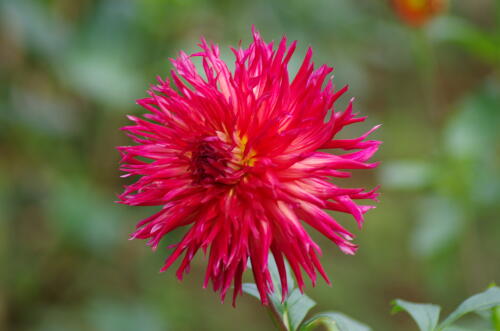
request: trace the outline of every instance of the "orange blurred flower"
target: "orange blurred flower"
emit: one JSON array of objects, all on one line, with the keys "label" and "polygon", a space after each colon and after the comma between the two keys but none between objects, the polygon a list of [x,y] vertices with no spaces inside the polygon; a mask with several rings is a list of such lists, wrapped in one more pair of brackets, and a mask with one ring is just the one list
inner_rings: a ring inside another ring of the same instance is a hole
[{"label": "orange blurred flower", "polygon": [[447,5],[447,0],[392,0],[394,8],[402,20],[408,24],[417,27],[421,26],[432,18],[440,13],[446,9]]}]

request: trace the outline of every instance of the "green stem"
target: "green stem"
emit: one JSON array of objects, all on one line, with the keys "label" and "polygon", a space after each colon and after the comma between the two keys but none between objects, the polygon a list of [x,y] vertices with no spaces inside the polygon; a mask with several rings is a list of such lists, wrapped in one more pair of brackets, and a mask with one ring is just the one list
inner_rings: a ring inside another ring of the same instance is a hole
[{"label": "green stem", "polygon": [[267,307],[272,320],[273,320],[274,323],[278,330],[283,331],[289,331],[288,327],[284,324],[283,320],[282,320],[280,315],[272,303],[271,299],[269,297],[269,303]]},{"label": "green stem", "polygon": [[496,331],[500,331],[500,306],[497,306],[492,309],[492,320],[493,326]]}]

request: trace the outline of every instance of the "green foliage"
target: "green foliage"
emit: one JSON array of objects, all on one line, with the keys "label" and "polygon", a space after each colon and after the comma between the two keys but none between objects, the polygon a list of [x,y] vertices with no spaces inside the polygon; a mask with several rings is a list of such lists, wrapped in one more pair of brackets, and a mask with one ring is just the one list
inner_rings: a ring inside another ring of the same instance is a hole
[{"label": "green foliage", "polygon": [[439,329],[443,329],[449,326],[466,314],[473,312],[478,312],[492,308],[500,305],[500,288],[495,286],[490,288],[484,292],[477,294],[467,299],[440,324]]},{"label": "green foliage", "polygon": [[[290,331],[294,331],[298,330],[307,313],[317,304],[306,295],[301,293],[299,289],[295,287],[295,283],[292,277],[288,264],[285,265],[287,271],[288,283],[288,288],[289,292],[287,297],[283,301],[281,288],[281,284],[277,267],[273,257],[270,254],[269,261],[269,269],[273,283],[274,289],[273,293],[269,294],[270,304],[279,317],[279,323],[286,327]],[[243,291],[248,294],[260,299],[259,293],[255,284],[244,283],[243,286]]]},{"label": "green foliage", "polygon": [[[498,329],[497,316],[500,305],[500,287],[494,286],[485,291],[475,295],[467,299],[445,319],[438,325],[440,309],[438,305],[413,303],[397,299],[393,303],[393,312],[404,311],[408,312],[416,322],[421,331],[437,331],[444,330],[448,331],[455,330],[476,330],[473,328],[470,329],[454,325],[453,324],[464,315],[474,312],[480,315],[485,311],[489,310],[493,317],[491,321],[494,328]],[[486,316],[491,315],[486,313]]]},{"label": "green foliage", "polygon": [[307,296],[301,293],[298,289],[294,289],[287,299],[287,316],[286,316],[288,320],[287,324],[290,330],[298,330],[302,322],[306,316],[309,310],[313,308],[317,304]]},{"label": "green foliage", "polygon": [[435,330],[438,323],[440,311],[440,307],[436,305],[430,304],[418,304],[409,302],[402,300],[398,299],[393,302],[393,313],[404,311],[408,312],[419,326],[420,331],[426,331]]},{"label": "green foliage", "polygon": [[[277,324],[289,331],[310,331],[321,325],[325,326],[329,331],[370,331],[371,329],[364,325],[343,314],[335,312],[328,312],[317,314],[307,321],[302,323],[307,314],[316,304],[313,300],[306,295],[301,293],[299,289],[295,287],[295,283],[291,276],[291,271],[287,263],[285,265],[288,278],[289,294],[283,301],[281,295],[281,285],[278,270],[274,258],[270,254],[269,261],[269,270],[272,276],[274,291],[269,294],[271,309],[277,316],[275,316]],[[246,283],[242,285],[244,292],[260,300],[259,293],[255,284]]]},{"label": "green foliage", "polygon": [[437,147],[438,153],[425,163],[419,160],[392,161],[383,166],[380,177],[385,187],[390,190],[423,192],[421,197],[416,203],[416,226],[411,239],[411,248],[416,255],[428,259],[436,256],[447,250],[461,238],[473,222],[479,221],[490,210],[500,203],[500,174],[493,165],[497,160],[492,152],[500,148],[499,140],[500,112],[496,111],[500,102],[499,94],[495,92],[499,85],[493,81],[485,84],[477,92],[466,97],[455,107],[456,111],[445,125],[440,143]]},{"label": "green foliage", "polygon": [[447,17],[445,16],[438,19],[432,25],[429,32],[436,41],[451,43],[458,45],[485,61],[495,64],[500,63],[500,49],[498,46],[498,37],[494,34],[483,31],[471,24],[467,20],[457,17]]}]

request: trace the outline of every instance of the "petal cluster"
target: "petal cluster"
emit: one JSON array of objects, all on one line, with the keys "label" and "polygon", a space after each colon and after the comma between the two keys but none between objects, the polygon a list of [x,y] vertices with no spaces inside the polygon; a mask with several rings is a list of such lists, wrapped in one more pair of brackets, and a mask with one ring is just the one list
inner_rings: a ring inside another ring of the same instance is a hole
[{"label": "petal cluster", "polygon": [[233,71],[221,58],[219,48],[201,39],[200,52],[189,55],[183,52],[172,61],[174,69],[169,78],[158,78],[159,83],[151,88],[148,97],[137,101],[146,111],[142,117],[129,116],[132,124],[123,128],[136,144],[119,147],[122,155],[121,170],[137,179],[120,194],[120,203],[136,206],[161,206],[161,210],[140,222],[131,238],[148,239],[148,244],[156,249],[162,238],[175,229],[184,227],[186,233],[179,242],[168,248],[172,250],[161,270],[166,271],[178,260],[177,276],[180,280],[188,271],[193,258],[200,249],[208,258],[204,287],[211,283],[223,300],[228,290],[233,287],[233,302],[242,291],[242,276],[250,261],[253,275],[263,303],[268,304],[267,294],[273,291],[267,256],[273,254],[280,273],[284,298],[287,290],[285,260],[287,260],[301,290],[304,286],[304,273],[315,284],[318,274],[329,281],[319,261],[320,249],[303,226],[307,224],[331,240],[345,253],[354,254],[357,247],[351,241],[354,236],[325,210],[351,214],[360,227],[363,223],[363,214],[372,207],[357,204],[356,200],[377,199],[376,190],[366,191],[362,188],[343,188],[335,185],[335,178],[350,177],[349,169],[369,169],[377,165],[367,161],[377,151],[380,141],[366,139],[375,128],[355,139],[338,139],[337,135],[345,126],[365,120],[352,112],[352,100],[344,111],[336,111],[333,104],[348,88],[335,90],[331,79],[324,83],[333,69],[325,65],[316,68],[311,60],[313,51],[308,50],[299,69],[292,79],[287,67],[296,47],[296,41],[288,45],[285,37],[276,45],[264,42],[254,29],[253,41],[248,48],[232,48],[235,58]]}]

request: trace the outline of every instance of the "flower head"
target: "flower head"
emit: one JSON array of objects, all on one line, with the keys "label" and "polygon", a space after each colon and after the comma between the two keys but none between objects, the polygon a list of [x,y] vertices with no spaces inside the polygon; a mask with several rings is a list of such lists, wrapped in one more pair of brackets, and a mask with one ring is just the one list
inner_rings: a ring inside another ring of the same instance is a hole
[{"label": "flower head", "polygon": [[[352,100],[344,111],[334,111],[334,103],[348,88],[335,91],[331,79],[323,83],[333,69],[325,65],[315,68],[311,60],[313,52],[309,49],[296,75],[290,80],[288,64],[296,46],[296,41],[287,46],[286,37],[277,46],[263,41],[254,29],[253,41],[248,48],[232,49],[235,59],[234,72],[221,60],[218,47],[201,40],[200,52],[190,55],[181,52],[178,58],[172,60],[174,68],[169,79],[161,79],[149,92],[149,97],[137,101],[147,112],[142,118],[128,116],[134,124],[123,128],[137,144],[120,147],[123,176],[139,175],[136,182],[126,187],[120,198],[121,203],[132,205],[160,205],[162,210],[140,222],[131,238],[148,239],[148,244],[155,249],[163,237],[176,228],[187,227],[184,237],[176,244],[161,270],[165,272],[177,259],[182,259],[176,273],[180,280],[189,269],[190,262],[200,249],[208,256],[204,288],[211,282],[223,299],[230,286],[234,285],[233,301],[242,291],[242,276],[249,260],[263,304],[268,302],[267,294],[273,290],[268,267],[268,254],[273,254],[280,273],[284,298],[287,290],[284,260],[288,261],[302,291],[304,285],[303,270],[315,285],[318,273],[329,282],[318,258],[321,251],[302,225],[308,224],[334,242],[344,253],[353,254],[357,247],[349,241],[354,237],[325,210],[350,213],[361,227],[363,223],[363,214],[372,207],[357,205],[355,199],[376,199],[377,193],[359,188],[341,188],[329,179],[333,177],[350,177],[349,169],[369,169],[377,165],[366,161],[377,151],[380,142],[365,139],[376,127],[360,137],[352,139],[337,139],[335,135],[346,126],[364,120],[352,113]],[[202,74],[191,60],[201,58]]]},{"label": "flower head", "polygon": [[412,26],[418,27],[423,25],[432,18],[441,12],[446,8],[447,4],[447,0],[392,0],[395,9],[400,18],[408,24]]}]

